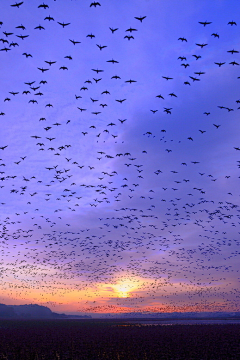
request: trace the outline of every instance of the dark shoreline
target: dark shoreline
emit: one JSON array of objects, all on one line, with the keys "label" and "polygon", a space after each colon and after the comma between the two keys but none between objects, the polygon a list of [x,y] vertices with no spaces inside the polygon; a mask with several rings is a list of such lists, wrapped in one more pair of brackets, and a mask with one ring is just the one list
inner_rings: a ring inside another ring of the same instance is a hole
[{"label": "dark shoreline", "polygon": [[[71,319],[65,320],[61,319],[47,320],[0,320],[0,360],[6,359],[11,360],[41,360],[45,359],[58,360],[85,360],[107,359],[112,360],[119,359],[123,360],[127,359],[136,360],[146,359],[185,360],[217,360],[238,359],[240,354],[240,324],[220,324],[182,325],[177,323],[172,326],[162,326],[165,319],[159,323],[155,322],[156,326],[141,326],[142,319],[129,319]],[[145,318],[145,322],[150,322],[154,324],[154,319]]]}]

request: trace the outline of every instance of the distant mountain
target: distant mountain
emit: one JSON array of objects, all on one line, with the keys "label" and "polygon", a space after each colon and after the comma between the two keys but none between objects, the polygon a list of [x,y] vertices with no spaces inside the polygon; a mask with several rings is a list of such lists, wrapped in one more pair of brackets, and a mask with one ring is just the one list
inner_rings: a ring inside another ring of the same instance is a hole
[{"label": "distant mountain", "polygon": [[0,319],[75,319],[73,318],[78,319],[91,318],[91,316],[83,315],[72,315],[60,314],[52,312],[48,307],[35,304],[21,305],[10,305],[0,304]]},{"label": "distant mountain", "polygon": [[8,307],[7,305],[1,304],[0,305],[0,318],[14,318],[15,314],[16,315],[13,308]]}]

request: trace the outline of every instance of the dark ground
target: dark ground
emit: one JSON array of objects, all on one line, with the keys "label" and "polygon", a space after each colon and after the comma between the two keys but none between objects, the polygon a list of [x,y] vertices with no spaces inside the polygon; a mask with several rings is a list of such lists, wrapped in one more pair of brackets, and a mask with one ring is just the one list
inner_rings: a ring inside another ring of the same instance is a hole
[{"label": "dark ground", "polygon": [[138,360],[145,359],[166,359],[211,360],[240,359],[240,324],[208,325],[176,325],[164,326],[158,325],[142,326],[136,321],[130,323],[126,320],[100,320],[94,319],[92,320],[0,320],[0,359],[15,360],[67,360],[116,359],[134,359]]}]

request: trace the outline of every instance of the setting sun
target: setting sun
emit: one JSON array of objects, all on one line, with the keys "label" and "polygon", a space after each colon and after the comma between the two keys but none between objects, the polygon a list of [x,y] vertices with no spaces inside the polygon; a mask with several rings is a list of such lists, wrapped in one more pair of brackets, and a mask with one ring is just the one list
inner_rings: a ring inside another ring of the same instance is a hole
[{"label": "setting sun", "polygon": [[125,298],[130,297],[131,293],[131,291],[136,290],[138,287],[135,282],[129,279],[124,279],[117,284],[113,286],[116,292],[118,297],[123,298]]}]

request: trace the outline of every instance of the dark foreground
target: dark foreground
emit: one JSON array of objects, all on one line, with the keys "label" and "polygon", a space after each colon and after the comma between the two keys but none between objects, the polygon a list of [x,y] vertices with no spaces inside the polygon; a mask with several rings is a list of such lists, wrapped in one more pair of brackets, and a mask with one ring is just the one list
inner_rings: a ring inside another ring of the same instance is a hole
[{"label": "dark foreground", "polygon": [[130,323],[125,320],[28,320],[0,320],[0,359],[17,360],[57,360],[68,359],[74,360],[107,359],[111,360],[120,359],[154,359],[181,359],[211,360],[240,359],[240,324],[220,325],[174,325],[170,326],[152,325],[148,326],[138,325],[137,321]]}]

